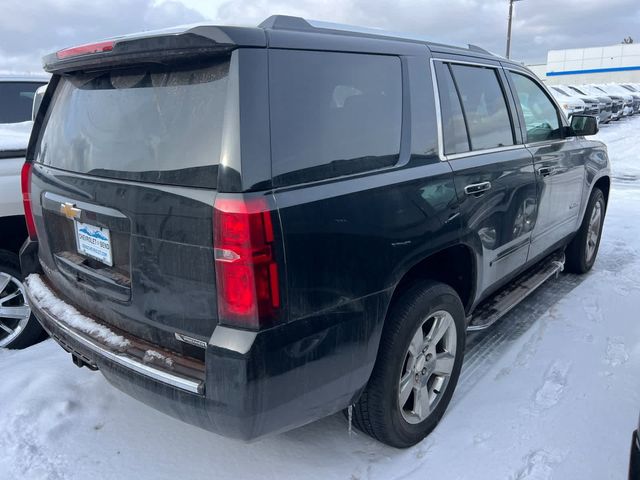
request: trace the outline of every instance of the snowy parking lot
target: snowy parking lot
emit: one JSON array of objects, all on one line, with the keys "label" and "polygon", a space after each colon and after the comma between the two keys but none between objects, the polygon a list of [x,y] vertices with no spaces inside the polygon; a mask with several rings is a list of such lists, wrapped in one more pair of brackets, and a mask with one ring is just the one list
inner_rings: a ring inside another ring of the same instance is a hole
[{"label": "snowy parking lot", "polygon": [[455,396],[442,422],[428,438],[410,450],[394,450],[354,430],[350,435],[347,422],[341,414],[249,445],[226,439],[174,420],[132,399],[110,386],[100,374],[73,366],[70,356],[50,340],[22,351],[0,350],[0,479],[248,479],[510,479],[623,479],[626,475],[630,441],[640,410],[640,120],[639,116],[603,126],[598,137],[608,144],[614,178],[599,256],[592,273],[582,277],[564,274],[546,284],[492,328],[469,337],[464,369]]}]

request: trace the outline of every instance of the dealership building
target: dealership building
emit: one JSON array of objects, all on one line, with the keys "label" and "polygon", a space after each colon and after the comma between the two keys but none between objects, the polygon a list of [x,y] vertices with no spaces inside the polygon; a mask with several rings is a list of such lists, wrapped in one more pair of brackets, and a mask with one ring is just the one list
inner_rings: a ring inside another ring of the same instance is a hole
[{"label": "dealership building", "polygon": [[615,82],[619,83],[630,82],[640,83],[640,44],[619,44],[610,46],[560,50],[552,50],[548,52],[546,64],[528,65],[542,80],[549,84],[570,84],[603,83]]}]

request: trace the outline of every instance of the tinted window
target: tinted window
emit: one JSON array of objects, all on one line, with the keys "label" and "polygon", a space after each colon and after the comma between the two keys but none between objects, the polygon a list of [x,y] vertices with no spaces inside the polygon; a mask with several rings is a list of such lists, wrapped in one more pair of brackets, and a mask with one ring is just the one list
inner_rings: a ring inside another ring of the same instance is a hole
[{"label": "tinted window", "polygon": [[272,51],[270,58],[270,101],[273,174],[276,185],[295,183],[337,176],[392,165],[397,162],[399,156],[402,106],[401,66],[399,58],[388,56],[296,51]]},{"label": "tinted window", "polygon": [[61,169],[101,176],[169,184],[215,187],[219,160],[226,98],[226,83],[229,62],[225,60],[197,67],[171,68],[155,67],[107,71],[63,77],[55,92],[52,106],[48,110],[45,127],[38,146],[36,160]]},{"label": "tinted window", "polygon": [[459,98],[448,66],[437,62],[435,66],[437,78],[442,120],[442,125],[444,144],[444,153],[448,155],[451,154],[461,153],[469,151],[469,145],[466,126]]},{"label": "tinted window", "polygon": [[464,114],[469,134],[472,150],[486,149],[512,145],[514,144],[513,132],[505,98],[497,76],[495,69],[489,68],[452,64],[451,68],[461,99]]},{"label": "tinted window", "polygon": [[46,84],[43,82],[0,82],[0,123],[17,123],[31,120],[32,114],[33,99],[36,91],[40,86]]},{"label": "tinted window", "polygon": [[510,73],[516,89],[518,99],[523,111],[527,134],[527,142],[535,142],[561,138],[561,133],[559,117],[556,107],[541,87],[528,77],[515,73]]}]

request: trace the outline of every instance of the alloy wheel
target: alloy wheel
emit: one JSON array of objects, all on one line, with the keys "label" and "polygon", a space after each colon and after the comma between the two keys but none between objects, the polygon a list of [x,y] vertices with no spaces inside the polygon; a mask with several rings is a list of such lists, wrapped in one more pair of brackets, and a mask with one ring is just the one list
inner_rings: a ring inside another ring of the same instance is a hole
[{"label": "alloy wheel", "polygon": [[448,385],[455,364],[457,336],[455,323],[451,314],[441,309],[425,319],[416,331],[412,338],[405,356],[400,376],[398,394],[398,403],[403,419],[412,425],[424,421],[437,406]]},{"label": "alloy wheel", "polygon": [[602,218],[602,201],[597,201],[594,206],[589,222],[586,238],[586,247],[585,251],[586,255],[586,261],[590,262],[595,254],[601,230]]},{"label": "alloy wheel", "polygon": [[16,278],[4,272],[0,272],[0,347],[5,347],[15,340],[25,328],[29,320],[31,313],[30,308],[27,302],[23,284]]}]

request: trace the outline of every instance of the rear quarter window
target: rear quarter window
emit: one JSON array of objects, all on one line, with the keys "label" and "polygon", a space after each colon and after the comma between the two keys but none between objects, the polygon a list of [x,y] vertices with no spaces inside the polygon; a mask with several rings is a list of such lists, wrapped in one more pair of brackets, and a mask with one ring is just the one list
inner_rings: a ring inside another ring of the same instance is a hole
[{"label": "rear quarter window", "polygon": [[272,147],[272,169],[274,185],[279,186],[329,178],[391,166],[398,161],[400,149],[402,106],[402,78],[400,58],[391,56],[319,52],[275,50],[270,52],[270,104]]}]

